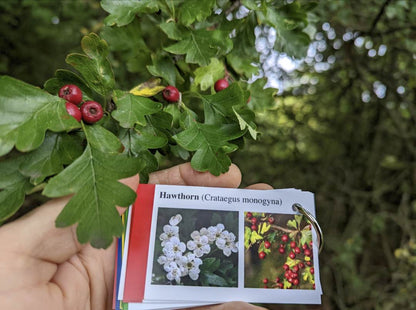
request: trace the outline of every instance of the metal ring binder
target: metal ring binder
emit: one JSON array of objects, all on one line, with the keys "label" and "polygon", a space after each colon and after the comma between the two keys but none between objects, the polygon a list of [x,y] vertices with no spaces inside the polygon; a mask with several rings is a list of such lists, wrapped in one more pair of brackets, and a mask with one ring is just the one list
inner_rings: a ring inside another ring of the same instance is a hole
[{"label": "metal ring binder", "polygon": [[293,210],[298,212],[305,216],[311,223],[317,233],[318,245],[319,253],[322,251],[324,242],[323,235],[322,231],[317,221],[313,215],[308,211],[302,207],[303,206],[298,203],[296,203],[292,205]]}]

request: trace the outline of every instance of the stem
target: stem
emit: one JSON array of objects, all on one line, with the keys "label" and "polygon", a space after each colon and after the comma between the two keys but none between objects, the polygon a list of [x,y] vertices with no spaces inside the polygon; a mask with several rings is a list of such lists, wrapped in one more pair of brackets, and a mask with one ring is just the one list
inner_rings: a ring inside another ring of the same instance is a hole
[{"label": "stem", "polygon": [[47,183],[42,183],[34,187],[29,191],[25,194],[30,195],[36,192],[41,191],[45,188],[46,184]]}]

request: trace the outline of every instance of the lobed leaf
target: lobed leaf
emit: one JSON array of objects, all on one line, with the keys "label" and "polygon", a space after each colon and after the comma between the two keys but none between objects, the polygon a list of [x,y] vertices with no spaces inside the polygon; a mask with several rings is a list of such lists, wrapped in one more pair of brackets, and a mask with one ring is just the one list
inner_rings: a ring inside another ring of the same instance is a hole
[{"label": "lobed leaf", "polygon": [[120,27],[126,25],[130,23],[134,20],[136,14],[143,13],[152,13],[158,11],[159,7],[157,1],[153,0],[102,0],[101,3],[102,8],[110,14],[105,20],[106,24],[111,26],[116,25]]},{"label": "lobed leaf", "polygon": [[187,0],[180,6],[179,11],[179,21],[186,26],[190,25],[196,21],[200,22],[204,20],[211,15],[217,0],[203,0],[205,1],[198,0]]},{"label": "lobed leaf", "polygon": [[198,64],[202,66],[207,66],[210,62],[210,58],[217,57],[227,54],[232,48],[233,44],[229,36],[228,32],[217,30],[210,30],[200,29],[198,30],[189,30],[187,34],[183,36],[182,40],[164,49],[167,51],[174,54],[186,54],[185,62]]},{"label": "lobed leaf", "polygon": [[19,151],[26,152],[35,149],[41,145],[44,139],[45,133],[48,129],[55,132],[68,131],[81,126],[73,117],[68,114],[65,107],[65,101],[57,96],[53,96],[43,90],[7,76],[2,76],[0,79],[0,113],[2,116],[0,119],[0,156],[6,154],[15,146]]},{"label": "lobed leaf", "polygon": [[110,63],[107,57],[108,53],[108,44],[97,35],[92,33],[83,37],[81,44],[84,54],[80,54],[76,53],[70,54],[66,57],[66,62],[74,67],[82,76],[88,87],[105,97],[112,91],[115,85],[114,74]]},{"label": "lobed leaf", "polygon": [[24,202],[26,191],[33,187],[31,186],[28,178],[22,175],[19,171],[19,165],[21,164],[23,157],[14,157],[0,162],[0,223],[14,215],[17,212]]},{"label": "lobed leaf", "polygon": [[201,96],[204,106],[204,113],[205,123],[208,124],[222,123],[228,118],[235,118],[234,107],[237,106],[242,105],[246,103],[246,95],[238,83],[233,83],[227,88],[213,95],[203,95]]},{"label": "lobed leaf", "polygon": [[117,106],[117,109],[112,112],[112,116],[118,121],[120,122],[120,126],[127,128],[132,128],[135,124],[146,125],[145,115],[149,115],[161,111],[162,107],[162,104],[147,98],[133,95],[133,94],[120,91],[115,91],[114,94],[113,99]]},{"label": "lobed leaf", "polygon": [[230,143],[227,141],[233,140],[243,135],[245,132],[240,131],[238,126],[234,124],[228,124],[220,126],[213,124],[202,124],[195,121],[187,129],[179,133],[173,137],[183,148],[189,151],[195,151],[191,161],[191,164],[193,168],[199,171],[208,171],[217,176],[227,171],[232,162],[226,154],[236,150],[236,145]]},{"label": "lobed leaf", "polygon": [[208,89],[214,85],[216,81],[224,77],[225,69],[223,64],[217,58],[211,58],[209,66],[200,67],[195,70],[195,76],[194,83],[196,86],[200,85],[201,90],[204,91]]},{"label": "lobed leaf", "polygon": [[63,171],[51,179],[44,189],[43,194],[49,197],[59,197],[74,194],[71,199],[56,219],[56,226],[63,227],[78,223],[77,230],[78,240],[82,243],[90,242],[93,247],[100,248],[107,248],[111,243],[114,236],[120,236],[123,231],[123,227],[120,216],[115,207],[120,206],[127,207],[135,200],[135,192],[117,180],[134,175],[142,169],[143,163],[141,159],[119,154],[105,153],[88,145],[83,154]]},{"label": "lobed leaf", "polygon": [[43,182],[48,177],[56,174],[63,170],[65,165],[72,163],[76,158],[82,154],[82,149],[81,140],[78,136],[59,133],[46,132],[45,139],[39,148],[22,156],[23,160],[20,166],[20,172],[24,175],[30,177],[31,183],[37,185]]},{"label": "lobed leaf", "polygon": [[267,81],[266,79],[257,79],[256,81],[248,85],[248,89],[250,93],[250,99],[247,106],[255,111],[262,111],[275,107],[276,103],[276,97],[277,89],[273,88],[265,88]]},{"label": "lobed leaf", "polygon": [[178,79],[179,84],[184,82],[184,80],[179,73],[172,60],[166,57],[153,57],[152,61],[153,65],[146,66],[150,74],[163,78],[169,85],[175,86]]}]

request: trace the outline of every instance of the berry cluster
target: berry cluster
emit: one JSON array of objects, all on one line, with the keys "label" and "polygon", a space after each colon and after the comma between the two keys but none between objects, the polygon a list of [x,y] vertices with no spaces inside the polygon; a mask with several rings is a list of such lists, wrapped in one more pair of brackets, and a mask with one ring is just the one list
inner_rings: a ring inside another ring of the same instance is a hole
[{"label": "berry cluster", "polygon": [[[263,218],[256,216],[254,216],[252,212],[247,212],[246,215],[247,220],[251,223],[251,227],[250,227],[252,231],[257,231],[259,227],[259,224],[262,223],[266,222],[271,225],[275,222],[275,218],[271,215],[266,217],[267,218]],[[272,245],[270,241],[266,240],[265,240],[263,244],[264,248],[266,249],[270,249],[271,245]],[[267,255],[268,254],[264,251],[259,251],[258,255],[260,259],[264,259]]]},{"label": "berry cluster", "polygon": [[68,101],[65,103],[67,112],[72,116],[79,122],[82,120],[87,123],[91,124],[99,121],[103,116],[103,108],[98,102],[94,101],[85,101],[79,109],[78,106],[82,101],[83,96],[82,92],[78,86],[71,84],[67,84],[60,88],[58,96]]},{"label": "berry cluster", "polygon": [[281,219],[278,214],[273,214],[250,212],[245,212],[245,247],[257,252],[259,260],[271,259],[277,265],[273,276],[276,276],[275,280],[270,280],[270,275],[260,278],[261,284],[264,288],[288,289],[293,288],[312,289],[314,286],[314,273],[312,247],[313,243],[309,236],[311,228],[310,224],[300,217],[296,219]]},{"label": "berry cluster", "polygon": [[301,283],[302,274],[305,272],[309,272],[310,276],[314,274],[314,270],[313,265],[311,247],[312,249],[312,240],[309,244],[309,247],[305,242],[300,248],[296,241],[289,241],[289,236],[286,234],[282,234],[281,239],[282,243],[279,244],[279,253],[282,254],[288,253],[286,260],[286,263],[283,264],[281,277],[276,277],[275,282],[270,287],[277,288],[285,288],[284,280],[291,284],[290,285],[286,284],[286,288],[294,288],[298,287]]}]

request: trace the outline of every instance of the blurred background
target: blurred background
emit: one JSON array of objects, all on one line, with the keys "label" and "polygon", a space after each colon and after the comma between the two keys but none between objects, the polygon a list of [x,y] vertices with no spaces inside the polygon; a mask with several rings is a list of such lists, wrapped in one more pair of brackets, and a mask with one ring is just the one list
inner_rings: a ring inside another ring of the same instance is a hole
[{"label": "blurred background", "polygon": [[[325,236],[325,247],[320,256],[320,269],[324,293],[322,306],[270,306],[270,309],[416,309],[416,105],[416,2],[409,0],[362,0],[338,1],[321,1],[313,11],[315,33],[304,59],[291,59],[274,48],[275,30],[268,28],[256,28],[256,48],[260,55],[260,73],[252,79],[268,77],[268,85],[279,89],[273,110],[258,115],[257,121],[261,135],[258,141],[247,143],[244,150],[233,155],[233,161],[242,168],[244,185],[259,182],[268,182],[278,189],[291,187],[315,192],[317,217]],[[59,68],[68,68],[64,57],[70,52],[79,51],[82,36],[92,31],[99,32],[106,14],[95,0],[52,1],[42,0],[1,0],[0,7],[0,74],[6,74],[40,87]],[[118,82],[137,78],[137,74],[130,72],[115,57],[113,61]]]}]

